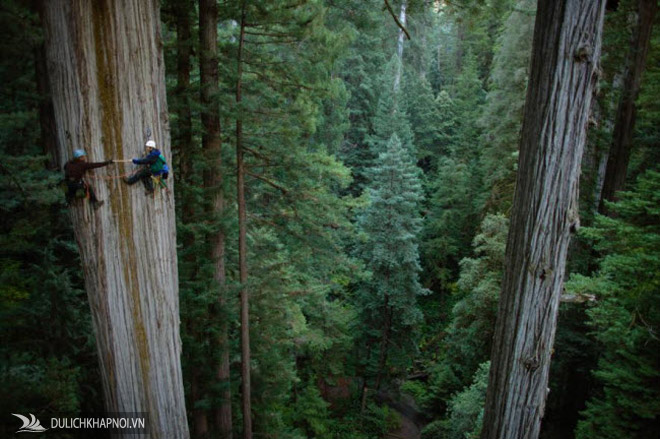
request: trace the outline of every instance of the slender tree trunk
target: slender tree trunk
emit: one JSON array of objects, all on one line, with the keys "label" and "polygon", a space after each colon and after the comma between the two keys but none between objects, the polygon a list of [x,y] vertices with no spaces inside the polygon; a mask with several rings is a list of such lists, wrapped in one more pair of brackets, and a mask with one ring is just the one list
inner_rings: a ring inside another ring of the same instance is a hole
[{"label": "slender tree trunk", "polygon": [[[193,408],[193,427],[194,437],[198,439],[203,439],[209,437],[208,419],[206,415],[200,416],[198,414],[201,410]],[[191,373],[191,384],[190,397],[193,404],[197,401],[203,398],[200,388],[200,376],[201,374],[198,366],[193,366]]]},{"label": "slender tree trunk", "polygon": [[[180,198],[182,205],[182,215],[181,219],[185,224],[194,221],[196,202],[190,194],[190,190],[185,186],[191,184],[192,171],[192,158],[197,152],[194,148],[192,128],[192,117],[190,91],[190,78],[192,67],[192,49],[191,12],[194,8],[193,0],[181,0],[173,3],[173,10],[177,35],[176,46],[176,61],[177,82],[174,94],[176,100],[177,128],[173,148],[174,157],[178,158],[178,171],[175,175],[177,182],[182,184],[183,188]],[[209,430],[208,419],[206,411],[195,406],[196,402],[202,400],[205,396],[204,385],[200,382],[202,375],[199,364],[195,364],[193,359],[193,364],[190,368],[190,391],[189,400],[192,407],[192,424],[194,436],[200,439],[209,438]],[[192,268],[191,278],[196,277],[198,255],[194,252],[190,251],[185,254],[185,263]],[[203,342],[201,332],[197,327],[196,322],[188,321],[188,331],[199,343]],[[182,239],[184,248],[189,249],[194,246],[195,241],[193,233],[187,233]]]},{"label": "slender tree trunk", "polygon": [[658,0],[638,0],[637,20],[632,33],[631,44],[627,62],[627,68],[619,105],[617,111],[612,142],[610,149],[601,197],[600,210],[603,214],[606,211],[604,201],[614,201],[616,197],[616,192],[624,189],[630,157],[633,133],[636,117],[636,109],[635,102],[639,93],[642,75],[645,68],[653,24],[658,7]]},{"label": "slender tree trunk", "polygon": [[[124,184],[119,180],[92,180],[97,195],[107,203],[96,211],[86,202],[76,203],[70,210],[75,235],[81,255],[87,293],[93,318],[106,407],[109,412],[149,412],[150,437],[162,438],[189,438],[186,416],[180,360],[178,281],[173,192],[160,191],[155,197],[146,197],[142,191]],[[154,0],[133,1],[123,0],[50,0],[45,3],[44,18],[46,49],[57,129],[58,154],[61,163],[71,158],[72,148],[85,148],[91,161],[136,157],[143,151],[145,126],[152,129],[154,139],[165,156],[170,156],[169,127],[158,1]],[[94,171],[95,175],[118,173],[113,167]]]},{"label": "slender tree trunk", "polygon": [[380,390],[380,387],[382,382],[382,378],[385,372],[387,361],[387,356],[392,317],[392,310],[389,304],[389,296],[386,294],[385,301],[384,312],[385,320],[384,325],[382,330],[378,369],[377,374],[376,381],[374,386],[376,391]]},{"label": "slender tree trunk", "polygon": [[247,218],[245,196],[245,172],[243,156],[243,135],[240,105],[242,98],[242,81],[243,63],[242,56],[245,37],[245,0],[241,4],[241,14],[240,31],[237,61],[238,70],[237,74],[236,101],[239,113],[236,122],[237,184],[238,221],[239,225],[239,277],[241,285],[240,298],[241,320],[241,361],[242,391],[243,439],[252,439],[251,391],[250,384],[250,348],[248,291],[247,250],[246,236],[247,230]]},{"label": "slender tree trunk", "polygon": [[[394,89],[395,93],[399,91],[400,87],[400,82],[402,77],[403,69],[403,55],[405,34],[401,28],[398,32],[397,49],[397,67],[394,84]],[[406,27],[406,1],[404,0],[401,5],[400,10],[399,20],[402,26]]]},{"label": "slender tree trunk", "polygon": [[[179,156],[179,176],[186,182],[191,173],[191,160],[193,155],[191,149],[193,144],[192,137],[192,117],[190,101],[190,83],[192,47],[192,42],[190,12],[194,7],[192,0],[180,0],[174,3],[174,12],[176,16],[176,25],[177,39],[176,43],[177,59],[177,84],[175,90],[177,105],[176,109],[178,122],[178,130],[173,149]],[[185,218],[190,216],[184,214]]]},{"label": "slender tree trunk", "polygon": [[[178,159],[178,171],[174,174],[178,182],[189,184],[192,173],[192,158],[196,152],[194,148],[192,128],[192,117],[190,91],[190,78],[192,67],[192,41],[190,12],[194,7],[192,0],[181,0],[174,3],[173,10],[175,15],[177,38],[176,44],[177,62],[177,82],[174,94],[176,101],[177,128],[173,146],[173,153]],[[195,216],[194,202],[185,189],[181,197],[183,214],[182,219],[185,223],[192,221]],[[190,232],[184,239],[183,243],[185,248],[189,248],[195,243]],[[195,255],[191,252],[186,258],[187,262],[194,266]]]},{"label": "slender tree trunk", "polygon": [[570,235],[578,226],[577,192],[579,175],[589,113],[601,49],[601,37],[605,0],[540,0],[536,17],[530,80],[527,94],[520,147],[519,168],[506,254],[506,266],[491,357],[492,362],[486,399],[482,439],[537,439],[544,412],[550,363]]},{"label": "slender tree trunk", "polygon": [[[211,203],[207,208],[212,217],[220,218],[224,210],[224,198],[222,190],[223,177],[222,170],[221,132],[218,97],[219,87],[217,30],[218,22],[218,9],[216,0],[200,0],[199,5],[200,59],[201,84],[202,122],[203,126],[202,147],[208,164],[203,176],[205,188],[211,192]],[[228,325],[223,315],[220,320],[220,333],[217,341],[221,354],[216,376],[223,386],[220,406],[214,409],[214,424],[221,438],[232,438],[232,428],[231,396],[229,383],[230,375],[228,336]],[[226,308],[225,287],[226,280],[225,259],[225,231],[220,227],[209,239],[211,250],[211,258],[215,263],[214,280],[218,287],[218,301],[220,310]]]},{"label": "slender tree trunk", "polygon": [[366,404],[368,395],[368,363],[371,355],[371,342],[368,340],[366,348],[366,353],[365,357],[367,362],[367,365],[362,367],[362,374],[361,372],[362,380],[362,384],[360,394],[361,407],[360,414],[364,414],[366,408]]}]

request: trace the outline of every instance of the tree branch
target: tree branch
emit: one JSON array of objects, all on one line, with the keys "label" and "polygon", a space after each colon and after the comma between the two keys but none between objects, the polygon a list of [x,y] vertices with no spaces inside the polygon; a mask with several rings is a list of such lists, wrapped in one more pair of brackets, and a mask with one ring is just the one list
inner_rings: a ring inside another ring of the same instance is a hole
[{"label": "tree branch", "polygon": [[412,40],[409,33],[400,21],[391,7],[388,0],[384,0],[384,3],[387,9],[393,18],[398,27],[404,32],[408,40]]},{"label": "tree branch", "polygon": [[288,191],[287,189],[267,178],[260,175],[248,172],[246,172],[246,174],[252,177],[262,181],[274,188],[277,189],[282,192],[283,195],[287,195]]}]

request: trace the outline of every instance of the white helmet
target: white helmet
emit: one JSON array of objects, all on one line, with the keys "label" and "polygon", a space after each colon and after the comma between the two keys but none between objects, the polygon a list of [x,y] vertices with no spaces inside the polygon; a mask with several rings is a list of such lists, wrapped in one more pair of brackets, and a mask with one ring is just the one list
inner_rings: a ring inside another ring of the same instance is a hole
[{"label": "white helmet", "polygon": [[155,141],[151,140],[148,140],[145,145],[148,148],[155,148],[156,146],[156,145]]}]

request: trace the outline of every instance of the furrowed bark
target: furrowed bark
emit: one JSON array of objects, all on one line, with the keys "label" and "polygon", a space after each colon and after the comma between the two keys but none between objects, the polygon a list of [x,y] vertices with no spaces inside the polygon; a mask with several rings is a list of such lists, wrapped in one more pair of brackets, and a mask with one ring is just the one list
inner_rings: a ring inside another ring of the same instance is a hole
[{"label": "furrowed bark", "polygon": [[540,0],[537,11],[531,68],[520,147],[519,169],[506,254],[506,265],[491,357],[492,362],[481,439],[534,439],[538,437],[544,412],[551,355],[571,231],[578,227],[577,195],[579,175],[589,113],[600,58],[604,0]]},{"label": "furrowed bark", "polygon": [[645,68],[650,43],[653,24],[658,7],[658,0],[638,0],[637,20],[633,30],[622,92],[616,116],[612,142],[609,153],[599,209],[600,213],[606,213],[605,201],[616,201],[616,192],[624,189],[629,165],[636,114],[636,107],[635,102],[639,93],[642,75]]},{"label": "furrowed bark", "polygon": [[[86,288],[94,323],[106,407],[109,412],[149,412],[150,438],[189,438],[186,416],[180,360],[178,282],[173,192],[160,191],[153,197],[145,197],[143,189],[125,185],[118,179],[103,180],[90,178],[99,198],[107,202],[96,212],[84,199],[69,210],[82,260]],[[136,157],[143,152],[146,126],[151,128],[154,139],[165,156],[170,157],[169,128],[158,2],[154,0],[133,1],[123,0],[50,0],[44,3],[44,19],[49,75],[58,135],[57,139],[60,164],[70,159],[72,149],[85,148],[91,161]],[[118,165],[93,171],[92,175],[117,174],[133,165]]]}]

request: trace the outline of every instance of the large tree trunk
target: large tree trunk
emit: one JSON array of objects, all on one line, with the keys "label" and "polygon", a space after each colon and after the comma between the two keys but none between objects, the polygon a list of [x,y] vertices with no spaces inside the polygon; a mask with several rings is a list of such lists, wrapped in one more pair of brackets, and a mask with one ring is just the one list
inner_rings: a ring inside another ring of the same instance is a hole
[{"label": "large tree trunk", "polygon": [[616,192],[624,189],[630,157],[633,133],[636,117],[636,109],[635,102],[639,93],[642,75],[645,68],[655,14],[658,8],[658,0],[638,0],[637,20],[633,29],[630,48],[628,56],[625,77],[615,121],[612,144],[610,148],[601,196],[600,211],[606,212],[604,201],[615,201]]},{"label": "large tree trunk", "polygon": [[551,354],[571,232],[578,226],[577,193],[580,168],[593,89],[597,79],[597,67],[600,56],[605,0],[540,0],[536,17],[530,80],[526,101],[520,148],[519,169],[506,254],[506,266],[491,357],[492,361],[481,439],[534,439],[538,437],[545,406]]},{"label": "large tree trunk", "polygon": [[[243,143],[243,133],[241,115],[239,115],[236,121],[237,186],[238,221],[239,225],[239,279],[241,284],[240,299],[241,329],[241,359],[243,434],[243,439],[252,439],[251,389],[250,350],[249,315],[249,293],[247,283],[248,279],[247,262],[247,217],[245,195],[245,175]],[[237,72],[236,103],[240,106],[242,99],[243,48],[245,40],[245,27],[246,23],[245,0],[242,0],[241,10],[240,32],[237,59]]]},{"label": "large tree trunk", "polygon": [[[199,5],[200,58],[202,118],[203,129],[202,146],[207,162],[210,165],[203,174],[205,188],[211,192],[211,203],[208,210],[212,216],[221,217],[224,209],[224,199],[222,189],[223,178],[221,168],[222,161],[221,152],[221,130],[219,113],[218,94],[219,89],[217,27],[218,23],[218,10],[216,0],[200,0]],[[230,378],[228,327],[226,319],[221,317],[218,344],[221,351],[220,362],[217,368],[217,377],[223,386],[221,405],[214,411],[214,422],[221,438],[232,438],[232,428],[231,397],[229,382]],[[221,228],[209,238],[211,249],[211,259],[215,262],[214,278],[219,290],[218,302],[221,309],[226,308],[225,287],[226,276],[225,265],[225,231]]]},{"label": "large tree trunk", "polygon": [[[86,288],[91,308],[98,349],[106,407],[109,412],[149,412],[150,437],[188,438],[188,434],[180,360],[178,282],[173,192],[160,191],[153,197],[145,197],[143,190],[123,184],[120,180],[92,179],[97,195],[107,203],[95,212],[87,202],[78,203],[69,210],[82,260]],[[156,0],[131,1],[125,0],[49,0],[45,5],[44,18],[49,74],[58,134],[58,150],[61,163],[69,159],[73,148],[85,148],[92,161],[139,156],[143,150],[145,126],[153,129],[153,137],[166,157],[170,154],[168,118],[158,4]],[[112,167],[94,171],[96,175],[118,173]]]}]

